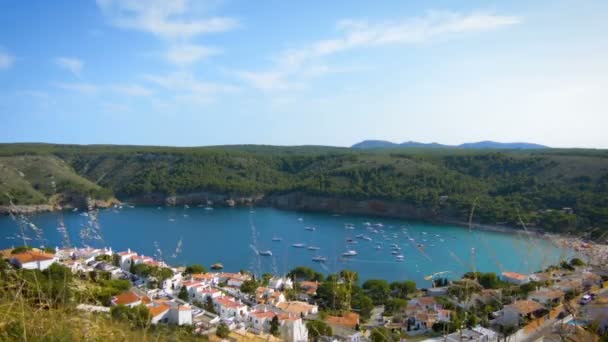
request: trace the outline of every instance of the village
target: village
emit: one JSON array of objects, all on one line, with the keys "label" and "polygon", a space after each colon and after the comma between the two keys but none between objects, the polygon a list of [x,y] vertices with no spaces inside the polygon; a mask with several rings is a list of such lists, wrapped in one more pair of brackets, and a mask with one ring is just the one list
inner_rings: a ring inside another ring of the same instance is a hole
[{"label": "village", "polygon": [[608,331],[608,269],[603,265],[588,265],[577,257],[533,274],[523,274],[506,271],[501,274],[471,272],[456,280],[449,280],[438,274],[430,276],[431,286],[425,289],[401,287],[381,280],[366,281],[359,289],[355,272],[344,271],[326,278],[303,266],[283,276],[265,274],[257,278],[249,273],[208,272],[203,266],[174,267],[131,250],[116,252],[109,248],[47,248],[43,250],[19,247],[2,251],[2,257],[18,269],[43,271],[56,264],[63,266],[82,279],[116,281],[115,290],[78,304],[78,309],[96,314],[116,316],[122,310],[145,308],[149,323],[191,327],[194,334],[204,336],[213,341],[439,341],[561,341],[564,335],[575,341],[592,341]]}]

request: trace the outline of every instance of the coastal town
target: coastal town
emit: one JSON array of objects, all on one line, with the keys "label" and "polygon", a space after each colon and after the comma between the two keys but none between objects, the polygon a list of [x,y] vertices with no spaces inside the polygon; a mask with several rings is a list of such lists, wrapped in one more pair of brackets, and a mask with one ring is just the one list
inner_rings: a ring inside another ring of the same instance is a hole
[{"label": "coastal town", "polygon": [[[232,273],[215,270],[210,272],[202,265],[175,267],[132,250],[115,251],[110,248],[45,248],[17,247],[1,251],[3,259],[11,265],[13,271],[48,271],[58,267],[69,270],[79,287],[96,288],[91,297],[80,299],[76,309],[91,315],[109,315],[114,319],[133,319],[133,312],[143,312],[144,324],[189,327],[193,335],[213,341],[477,341],[562,341],[565,336],[574,341],[594,341],[608,331],[608,268],[602,263],[574,258],[531,274],[522,274],[506,270],[500,274],[476,272],[469,272],[460,279],[447,279],[440,273],[428,276],[432,286],[418,289],[415,283],[368,280],[359,285],[357,273],[346,270],[327,277],[307,267],[299,267],[284,275],[263,274],[258,276],[244,271]],[[582,249],[594,250],[592,254],[597,257],[597,247],[581,245]]]}]

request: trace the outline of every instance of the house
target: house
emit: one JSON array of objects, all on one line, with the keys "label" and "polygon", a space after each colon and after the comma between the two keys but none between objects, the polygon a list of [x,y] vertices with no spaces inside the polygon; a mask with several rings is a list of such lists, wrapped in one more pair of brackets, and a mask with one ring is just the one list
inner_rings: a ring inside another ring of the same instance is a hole
[{"label": "house", "polygon": [[218,275],[218,280],[221,282],[226,282],[228,286],[240,288],[244,281],[252,279],[250,278],[252,277],[246,274],[236,273],[222,273]]},{"label": "house", "polygon": [[300,317],[305,317],[310,314],[314,314],[318,313],[318,305],[309,304],[305,302],[297,301],[287,301],[285,302],[281,302],[276,305],[276,307],[287,313],[294,314]]},{"label": "house", "polygon": [[567,293],[568,292],[576,292],[581,291],[583,286],[582,284],[582,280],[580,279],[566,279],[555,283],[552,287],[552,288],[561,290],[562,291]]},{"label": "house", "polygon": [[420,331],[424,332],[428,329],[431,329],[433,325],[436,321],[436,315],[430,312],[421,311],[421,312],[416,313],[408,318],[406,322],[407,326],[407,331]]},{"label": "house", "polygon": [[169,315],[169,323],[180,325],[192,325],[192,308],[188,305],[176,305],[170,308]]},{"label": "house", "polygon": [[164,304],[160,304],[158,305],[148,306],[148,309],[150,313],[151,321],[152,324],[164,323],[168,323],[168,316],[170,309],[169,305]]},{"label": "house", "polygon": [[124,305],[130,307],[134,307],[143,303],[142,302],[143,297],[139,295],[132,291],[127,291],[116,296],[112,297],[111,302],[112,305]]},{"label": "house", "polygon": [[[288,342],[308,342],[308,332],[307,328],[302,319],[298,316],[292,314],[282,313],[278,315],[280,326],[279,331],[280,329],[281,337]],[[358,322],[358,316],[357,319]]]},{"label": "house", "polygon": [[437,310],[439,307],[434,297],[427,296],[425,297],[420,297],[412,299],[408,302],[408,306],[414,306],[427,310]]},{"label": "house", "polygon": [[437,296],[442,296],[447,295],[448,289],[447,285],[443,287],[434,287],[427,289],[427,295],[430,296],[434,297]]},{"label": "house", "polygon": [[137,253],[133,252],[129,249],[126,251],[120,252],[118,253],[119,257],[119,265],[123,271],[125,271],[129,272],[132,264],[133,264],[133,262],[132,258],[137,257]]},{"label": "house", "polygon": [[540,315],[544,309],[542,305],[535,301],[531,300],[518,300],[509,305],[505,305],[502,310],[502,316],[500,319],[500,324],[504,326],[516,326],[520,324],[524,319],[533,319],[540,316]]},{"label": "house", "polygon": [[284,302],[286,299],[282,292],[279,291],[272,288],[266,287],[258,287],[255,292],[256,304],[270,304],[275,305],[279,303]]},{"label": "house", "polygon": [[436,320],[440,322],[445,322],[447,323],[451,321],[451,319],[453,312],[452,310],[439,309],[438,311],[437,309]]},{"label": "house", "polygon": [[522,285],[530,282],[530,276],[514,272],[502,272],[502,278],[503,280],[512,284]]},{"label": "house", "polygon": [[222,292],[219,290],[215,289],[211,287],[197,287],[193,297],[191,297],[193,301],[197,301],[201,303],[206,303],[209,297],[213,299],[217,298],[221,296],[222,296]]},{"label": "house", "polygon": [[273,277],[269,280],[268,287],[276,290],[291,289],[293,288],[293,283],[291,279],[287,277]]},{"label": "house", "polygon": [[173,273],[173,275],[169,278],[164,280],[162,284],[162,289],[169,293],[173,293],[181,288],[181,285],[183,280],[182,273],[177,271],[176,269],[172,269]]},{"label": "house", "polygon": [[15,254],[11,254],[10,259],[9,258],[10,263],[19,268],[28,269],[46,270],[49,266],[55,262],[55,255],[33,250],[28,250],[23,252]]},{"label": "house", "polygon": [[532,292],[528,295],[528,299],[532,300],[544,305],[557,305],[561,303],[565,295],[564,291],[558,290],[543,289]]},{"label": "house", "polygon": [[350,328],[354,329],[359,323],[359,314],[352,312],[348,312],[340,316],[336,316],[328,315],[325,320],[326,323],[332,326],[338,326]]},{"label": "house", "polygon": [[248,312],[248,306],[238,301],[231,297],[227,296],[221,296],[214,299],[214,308],[216,312],[222,318],[231,318],[244,319]]},{"label": "house", "polygon": [[582,286],[586,288],[590,288],[590,287],[598,285],[599,286],[602,282],[601,276],[598,275],[590,272],[583,272],[582,277]]},{"label": "house", "polygon": [[299,282],[299,288],[305,292],[308,295],[314,296],[315,295],[319,285],[320,284],[316,281],[301,281],[303,282]]},{"label": "house", "polygon": [[277,315],[275,312],[263,310],[264,311],[253,311],[248,314],[247,322],[251,325],[255,332],[260,333],[268,332],[270,327],[270,323],[273,317]]},{"label": "house", "polygon": [[497,342],[499,337],[497,333],[489,329],[484,328],[479,326],[468,329],[463,329],[450,334],[445,337],[445,341],[450,342],[459,342],[463,341],[472,342]]},{"label": "house", "polygon": [[195,281],[199,281],[210,285],[217,285],[219,282],[219,278],[217,274],[213,273],[200,273],[196,274],[191,274],[191,279]]}]

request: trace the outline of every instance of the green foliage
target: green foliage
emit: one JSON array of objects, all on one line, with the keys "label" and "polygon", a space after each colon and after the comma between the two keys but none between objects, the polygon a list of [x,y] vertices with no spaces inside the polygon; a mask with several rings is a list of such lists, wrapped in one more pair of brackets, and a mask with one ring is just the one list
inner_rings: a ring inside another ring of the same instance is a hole
[{"label": "green foliage", "polygon": [[390,284],[390,288],[393,292],[393,295],[398,298],[407,299],[409,295],[415,293],[417,290],[416,283],[413,281],[403,281],[401,282],[393,282]]},{"label": "green foliage", "polygon": [[392,313],[398,312],[401,309],[406,307],[408,303],[408,301],[404,299],[398,298],[395,298],[388,300],[385,306],[385,312]]},{"label": "green foliage", "polygon": [[113,261],[112,257],[113,256],[104,254],[102,255],[96,256],[95,259],[97,261],[104,261],[110,263]]},{"label": "green foliage", "polygon": [[374,304],[371,298],[366,295],[360,288],[354,288],[353,291],[351,305],[353,310],[357,311],[360,315],[361,319],[366,320],[370,318],[371,312],[374,308]]},{"label": "green foliage", "polygon": [[45,247],[43,250],[43,252],[51,254],[55,254],[56,252],[55,248],[49,247]]},{"label": "green foliage", "polygon": [[320,320],[312,320],[305,323],[308,331],[308,337],[310,341],[318,341],[320,337],[327,336],[332,336],[333,332],[332,328],[326,323]]},{"label": "green foliage", "polygon": [[207,268],[202,265],[198,264],[194,264],[186,267],[185,272],[187,274],[192,274],[207,273]]},{"label": "green foliage", "polygon": [[32,250],[32,247],[28,246],[21,246],[14,248],[11,252],[11,254],[17,254],[22,253],[27,251]]},{"label": "green foliage", "polygon": [[216,330],[216,335],[221,338],[226,338],[229,336],[230,332],[229,327],[224,323],[223,322],[219,324]]},{"label": "green foliage", "polygon": [[364,282],[362,286],[366,293],[372,300],[375,305],[381,305],[385,304],[388,300],[390,296],[391,290],[389,284],[386,280],[371,279]]},{"label": "green foliage", "polygon": [[182,300],[187,302],[189,299],[189,295],[186,287],[184,286],[182,286],[178,294],[178,298]]},{"label": "green foliage", "polygon": [[113,306],[110,310],[110,314],[113,319],[119,321],[125,321],[130,322],[133,326],[142,328],[148,326],[150,322],[151,318],[150,312],[147,307],[143,305],[139,305],[132,308],[122,305]]},{"label": "green foliage", "polygon": [[211,296],[208,296],[206,300],[205,307],[204,305],[204,310],[208,312],[215,313],[215,310]]},{"label": "green foliage", "polygon": [[276,337],[280,336],[280,330],[279,332],[280,323],[278,318],[279,317],[275,315],[272,319],[270,323],[270,328],[269,330],[270,334],[271,334]]},{"label": "green foliage", "polygon": [[298,280],[321,281],[325,278],[322,273],[316,271],[309,267],[299,266],[289,271],[288,276],[294,279]]},{"label": "green foliage", "polygon": [[254,294],[256,290],[259,286],[258,282],[254,280],[244,280],[240,288],[240,291],[243,293],[250,294]]},{"label": "green foliage", "polygon": [[575,257],[570,260],[570,265],[575,266],[585,266],[585,262],[580,259]]}]

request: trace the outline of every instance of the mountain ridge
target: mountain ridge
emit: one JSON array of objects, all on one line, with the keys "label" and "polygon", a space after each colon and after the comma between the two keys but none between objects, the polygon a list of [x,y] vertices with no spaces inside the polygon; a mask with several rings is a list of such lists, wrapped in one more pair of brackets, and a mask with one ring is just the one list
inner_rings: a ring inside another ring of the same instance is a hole
[{"label": "mountain ridge", "polygon": [[487,140],[477,142],[465,143],[458,145],[446,145],[435,142],[429,143],[425,143],[413,141],[408,141],[401,143],[396,143],[384,140],[364,140],[352,145],[351,148],[356,149],[376,149],[395,148],[408,147],[431,148],[443,148],[466,149],[548,149],[551,147],[533,143],[523,142],[508,142],[506,143]]}]

